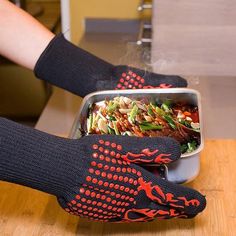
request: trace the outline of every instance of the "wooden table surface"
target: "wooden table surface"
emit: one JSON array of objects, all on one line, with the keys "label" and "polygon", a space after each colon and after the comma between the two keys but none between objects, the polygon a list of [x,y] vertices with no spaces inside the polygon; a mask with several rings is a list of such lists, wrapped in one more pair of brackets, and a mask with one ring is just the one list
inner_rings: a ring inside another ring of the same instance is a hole
[{"label": "wooden table surface", "polygon": [[64,235],[114,235],[118,236],[123,235],[141,235],[145,236],[154,235],[171,235],[175,236],[180,235],[208,235],[220,236],[227,235],[236,235],[236,160],[235,156],[236,150],[236,140],[206,140],[205,147],[201,155],[201,171],[198,177],[192,182],[187,185],[201,191],[207,198],[207,207],[203,213],[194,219],[188,220],[181,220],[181,219],[162,221],[156,221],[149,223],[121,224],[101,223],[92,223],[68,214],[59,207],[54,197],[32,189],[3,182],[0,183],[0,236],[10,235],[22,236],[41,235],[55,235],[59,236]]}]

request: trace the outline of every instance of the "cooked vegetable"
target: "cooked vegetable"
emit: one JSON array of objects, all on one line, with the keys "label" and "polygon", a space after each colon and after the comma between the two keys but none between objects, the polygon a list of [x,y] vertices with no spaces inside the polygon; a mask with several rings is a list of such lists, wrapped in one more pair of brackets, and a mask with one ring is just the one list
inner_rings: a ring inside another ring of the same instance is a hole
[{"label": "cooked vegetable", "polygon": [[106,134],[125,135],[142,137],[147,136],[151,137],[160,136],[168,136],[176,139],[181,145],[182,153],[194,151],[200,143],[200,127],[197,107],[184,104],[174,104],[172,100],[168,100],[161,102],[148,102],[145,100],[134,100],[121,96],[120,97],[116,97],[111,100],[106,100],[101,102],[95,103],[90,106],[89,116],[87,120],[87,134]]}]

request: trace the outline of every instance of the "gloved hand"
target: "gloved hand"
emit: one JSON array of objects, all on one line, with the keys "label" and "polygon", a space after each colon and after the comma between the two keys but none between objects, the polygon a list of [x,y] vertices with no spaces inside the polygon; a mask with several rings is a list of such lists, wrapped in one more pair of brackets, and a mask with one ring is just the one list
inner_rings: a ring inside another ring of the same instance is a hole
[{"label": "gloved hand", "polygon": [[88,136],[75,140],[67,139],[54,136],[26,127],[4,119],[0,118],[0,179],[27,186],[55,195],[63,209],[72,214],[98,221],[121,222],[137,222],[150,221],[154,219],[185,218],[192,218],[205,209],[206,204],[205,197],[195,190],[168,182],[153,175],[134,163],[150,161],[158,163],[167,163],[180,158],[180,151],[179,144],[171,138],[143,138],[123,136],[103,135]]},{"label": "gloved hand", "polygon": [[69,42],[60,34],[51,41],[38,60],[34,69],[35,75],[39,78],[44,80],[52,84],[65,89],[80,96],[84,96],[90,93],[98,90],[121,89],[159,88],[180,87],[187,87],[187,81],[179,76],[164,75],[158,74],[126,66],[115,66],[103,60],[76,46]]}]

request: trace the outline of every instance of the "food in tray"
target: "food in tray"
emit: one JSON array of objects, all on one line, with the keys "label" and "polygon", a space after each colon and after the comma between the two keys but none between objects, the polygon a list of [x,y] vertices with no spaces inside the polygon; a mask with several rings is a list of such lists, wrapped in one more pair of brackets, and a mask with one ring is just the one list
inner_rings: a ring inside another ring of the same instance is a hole
[{"label": "food in tray", "polygon": [[143,137],[147,136],[151,137],[164,136],[172,137],[181,143],[181,153],[189,153],[197,149],[200,144],[200,129],[198,107],[187,104],[175,103],[171,100],[166,100],[163,102],[151,102],[146,99],[136,100],[122,96],[118,96],[110,100],[106,100],[91,104],[87,121],[87,130],[86,134],[108,134],[123,135]]}]

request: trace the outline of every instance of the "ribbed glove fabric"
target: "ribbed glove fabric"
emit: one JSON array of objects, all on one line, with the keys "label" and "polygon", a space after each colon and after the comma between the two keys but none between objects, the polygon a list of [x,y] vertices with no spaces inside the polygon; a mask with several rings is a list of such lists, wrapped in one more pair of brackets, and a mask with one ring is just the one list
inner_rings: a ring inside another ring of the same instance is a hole
[{"label": "ribbed glove fabric", "polygon": [[184,218],[192,218],[204,209],[206,204],[205,197],[196,191],[185,187],[176,185],[154,176],[139,166],[135,164],[135,160],[139,163],[145,162],[168,163],[180,157],[179,143],[169,138],[141,138],[124,136],[102,135],[88,136],[75,140],[56,137],[28,127],[23,126],[0,117],[0,179],[6,181],[23,185],[55,195],[58,199],[60,205],[71,214],[99,221],[120,222],[137,222],[150,221],[156,218],[167,219],[175,217]]},{"label": "ribbed glove fabric", "polygon": [[42,54],[38,60],[34,69],[35,75],[39,78],[59,87],[63,88],[77,95],[84,96],[92,92],[100,90],[123,89],[159,88],[182,87],[187,87],[187,81],[179,76],[163,75],[157,74],[135,68],[124,66],[115,66],[105,61],[74,45],[65,39],[63,35],[60,34],[54,37]]}]

